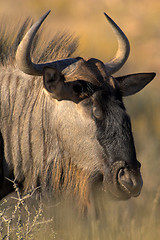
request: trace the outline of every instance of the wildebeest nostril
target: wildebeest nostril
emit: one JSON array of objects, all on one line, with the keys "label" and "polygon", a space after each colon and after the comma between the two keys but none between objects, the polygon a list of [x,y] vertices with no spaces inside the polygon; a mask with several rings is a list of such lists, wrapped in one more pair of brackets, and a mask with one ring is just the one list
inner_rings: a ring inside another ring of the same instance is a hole
[{"label": "wildebeest nostril", "polygon": [[141,176],[142,175],[134,175],[133,172],[129,171],[129,169],[127,168],[123,168],[119,170],[118,175],[118,182],[123,190],[126,191],[133,196],[138,196],[140,193],[143,183]]},{"label": "wildebeest nostril", "polygon": [[118,176],[118,178],[120,185],[124,186],[126,188],[130,191],[133,189],[134,185],[132,180],[129,175],[129,173],[127,169],[120,169]]}]

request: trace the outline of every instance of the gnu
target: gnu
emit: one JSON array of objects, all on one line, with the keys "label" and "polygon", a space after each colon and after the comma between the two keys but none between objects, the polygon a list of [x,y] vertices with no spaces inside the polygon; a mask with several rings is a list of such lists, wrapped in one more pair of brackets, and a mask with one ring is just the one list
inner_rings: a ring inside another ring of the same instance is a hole
[{"label": "gnu", "polygon": [[45,63],[34,63],[30,56],[32,43],[39,28],[49,13],[49,11],[30,28],[17,48],[16,57],[16,66],[1,66],[0,77],[0,146],[1,152],[0,164],[1,168],[0,199],[13,190],[7,178],[15,180],[21,187],[23,192],[27,192],[39,186],[42,194],[51,193],[55,196],[62,192],[76,196],[82,209],[87,209],[90,205],[90,196],[97,186],[117,199],[127,199],[139,196],[142,186],[142,180],[139,161],[137,160],[130,119],[126,111],[123,101],[123,97],[134,94],[141,90],[155,77],[155,73],[141,73],[118,77],[111,76],[123,66],[129,56],[130,48],[129,41],[123,32],[106,13],[105,16],[115,32],[118,40],[118,51],[112,60],[106,63],[94,58],[86,60],[80,57],[63,59]]}]

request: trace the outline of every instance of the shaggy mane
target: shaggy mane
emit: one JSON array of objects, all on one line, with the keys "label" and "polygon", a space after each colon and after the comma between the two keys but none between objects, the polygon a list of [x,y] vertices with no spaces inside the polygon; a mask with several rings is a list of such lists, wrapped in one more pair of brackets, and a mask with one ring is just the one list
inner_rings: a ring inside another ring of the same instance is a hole
[{"label": "shaggy mane", "polygon": [[[45,33],[44,29],[37,33],[34,39],[32,46],[32,50],[31,52],[33,56],[33,61],[37,63],[42,62],[51,61],[71,57],[77,49],[78,45],[78,38],[73,37],[70,33],[64,32],[59,32],[54,34],[53,37],[43,34]],[[5,66],[15,64],[15,57],[18,46],[27,31],[32,25],[31,17],[30,19],[29,17],[20,25],[18,21],[13,27],[9,27],[14,25],[4,17],[0,21],[1,28],[0,29],[0,65]],[[45,39],[49,39],[47,38],[51,39],[46,43]]]}]

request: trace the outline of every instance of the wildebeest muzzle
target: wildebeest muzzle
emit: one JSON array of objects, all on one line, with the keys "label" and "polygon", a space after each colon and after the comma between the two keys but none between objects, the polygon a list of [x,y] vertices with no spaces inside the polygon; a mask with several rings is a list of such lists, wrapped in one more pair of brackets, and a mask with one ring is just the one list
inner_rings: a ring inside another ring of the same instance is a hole
[{"label": "wildebeest muzzle", "polygon": [[137,162],[137,166],[133,168],[130,168],[126,162],[122,161],[116,161],[111,165],[110,170],[104,177],[103,181],[104,183],[104,189],[108,191],[114,198],[123,200],[128,199],[132,197],[138,197],[140,193],[142,188],[143,182],[140,171],[140,165],[138,161]]}]

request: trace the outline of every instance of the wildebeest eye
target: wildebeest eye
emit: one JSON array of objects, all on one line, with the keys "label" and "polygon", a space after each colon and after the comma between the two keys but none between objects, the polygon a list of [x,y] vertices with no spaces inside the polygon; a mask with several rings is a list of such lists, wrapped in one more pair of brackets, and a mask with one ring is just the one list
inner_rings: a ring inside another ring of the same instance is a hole
[{"label": "wildebeest eye", "polygon": [[77,93],[81,93],[83,90],[82,86],[79,84],[77,84],[73,86],[73,90]]},{"label": "wildebeest eye", "polygon": [[93,114],[96,119],[101,120],[103,119],[104,115],[100,107],[98,106],[93,106]]}]

